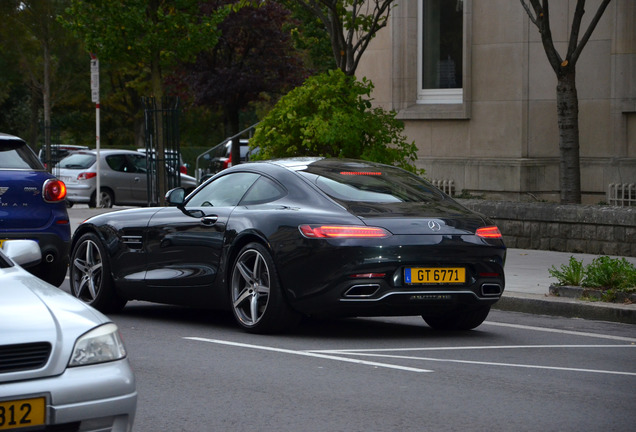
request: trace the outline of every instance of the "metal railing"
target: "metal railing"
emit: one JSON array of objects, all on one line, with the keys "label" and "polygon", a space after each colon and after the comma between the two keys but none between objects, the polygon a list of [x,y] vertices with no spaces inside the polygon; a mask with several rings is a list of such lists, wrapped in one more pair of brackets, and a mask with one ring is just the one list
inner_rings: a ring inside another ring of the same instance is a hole
[{"label": "metal railing", "polygon": [[628,184],[624,183],[622,184],[614,183],[610,183],[608,189],[608,194],[607,196],[609,205],[619,206],[626,207],[632,206],[636,206],[636,184],[632,183]]},{"label": "metal railing", "polygon": [[218,144],[206,151],[197,156],[195,166],[195,176],[198,183],[204,175],[209,173],[209,169],[201,167],[201,159],[205,159],[205,156],[208,155],[208,160],[210,154],[215,152],[225,146],[229,142],[235,139],[239,139],[247,135],[248,139],[252,137],[255,129],[258,124],[259,123],[255,123],[247,128],[232,136],[227,138]]},{"label": "metal railing", "polygon": [[432,184],[445,193],[450,196],[454,196],[455,194],[455,185],[453,180],[446,180],[436,179],[431,181]]}]

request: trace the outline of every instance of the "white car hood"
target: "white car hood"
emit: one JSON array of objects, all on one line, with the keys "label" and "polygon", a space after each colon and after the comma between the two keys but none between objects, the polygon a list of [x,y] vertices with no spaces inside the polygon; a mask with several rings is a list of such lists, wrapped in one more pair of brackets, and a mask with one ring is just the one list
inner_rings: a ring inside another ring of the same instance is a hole
[{"label": "white car hood", "polygon": [[50,342],[52,349],[49,361],[42,369],[4,373],[0,373],[0,382],[5,382],[61,374],[66,368],[76,340],[80,336],[95,327],[111,321],[104,315],[63,291],[40,280],[18,266],[0,269],[0,346],[36,342]]}]

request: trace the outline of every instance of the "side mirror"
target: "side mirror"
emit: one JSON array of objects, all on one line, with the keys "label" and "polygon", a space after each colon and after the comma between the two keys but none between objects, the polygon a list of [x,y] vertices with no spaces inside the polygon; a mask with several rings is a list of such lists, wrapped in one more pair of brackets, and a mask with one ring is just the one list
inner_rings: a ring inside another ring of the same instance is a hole
[{"label": "side mirror", "polygon": [[178,206],[176,207],[182,206],[185,200],[185,188],[180,187],[169,190],[166,194],[165,200],[168,205],[173,206]]},{"label": "side mirror", "polygon": [[42,259],[42,254],[38,243],[32,240],[5,240],[2,246],[2,251],[17,264],[23,267],[29,267],[40,263]]}]

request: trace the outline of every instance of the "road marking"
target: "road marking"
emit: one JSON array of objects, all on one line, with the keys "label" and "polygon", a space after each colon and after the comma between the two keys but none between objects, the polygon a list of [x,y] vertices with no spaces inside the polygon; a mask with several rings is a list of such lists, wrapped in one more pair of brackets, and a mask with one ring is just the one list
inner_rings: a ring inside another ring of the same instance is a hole
[{"label": "road marking", "polygon": [[636,345],[618,345],[614,344],[612,345],[527,345],[481,346],[460,346],[407,348],[366,349],[340,350],[312,350],[313,353],[326,353],[339,354],[343,353],[388,352],[426,351],[442,351],[465,350],[478,350],[501,349],[525,349],[548,348],[636,348]]},{"label": "road marking", "polygon": [[447,363],[453,363],[470,364],[496,366],[511,367],[538,369],[579,372],[595,373],[619,375],[636,376],[636,373],[628,372],[575,368],[532,365],[507,363],[491,362],[475,361],[451,359],[442,359],[426,357],[403,356],[395,355],[378,354],[364,353],[344,351],[340,351],[340,354],[347,354],[372,357],[377,357],[424,361],[429,361]]},{"label": "road marking", "polygon": [[197,337],[184,337],[184,339],[203,342],[227,345],[231,346],[283,353],[332,360],[372,366],[420,373],[423,372],[434,372],[431,370],[395,365],[385,363],[371,362],[362,360],[311,352],[305,351],[298,351],[272,347],[267,346],[247,344],[214,339],[210,339]]},{"label": "road marking", "polygon": [[522,325],[516,324],[502,323],[489,321],[485,321],[482,325],[491,325],[495,326],[515,328],[527,330],[532,330],[546,332],[565,334],[589,337],[601,338],[605,339],[616,340],[631,342],[636,343],[636,338],[623,337],[619,336],[605,335],[593,333],[564,330]]}]

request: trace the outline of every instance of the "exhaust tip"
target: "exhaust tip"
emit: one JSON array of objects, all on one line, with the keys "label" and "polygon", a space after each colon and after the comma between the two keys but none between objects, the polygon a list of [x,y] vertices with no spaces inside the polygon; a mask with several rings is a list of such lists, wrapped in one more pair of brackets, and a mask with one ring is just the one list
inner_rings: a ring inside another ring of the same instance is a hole
[{"label": "exhaust tip", "polygon": [[481,287],[481,292],[483,296],[498,296],[502,294],[502,288],[500,284],[490,283],[484,283]]},{"label": "exhaust tip", "polygon": [[358,284],[351,287],[344,293],[343,297],[348,298],[366,298],[371,297],[377,293],[380,288],[380,284]]}]

